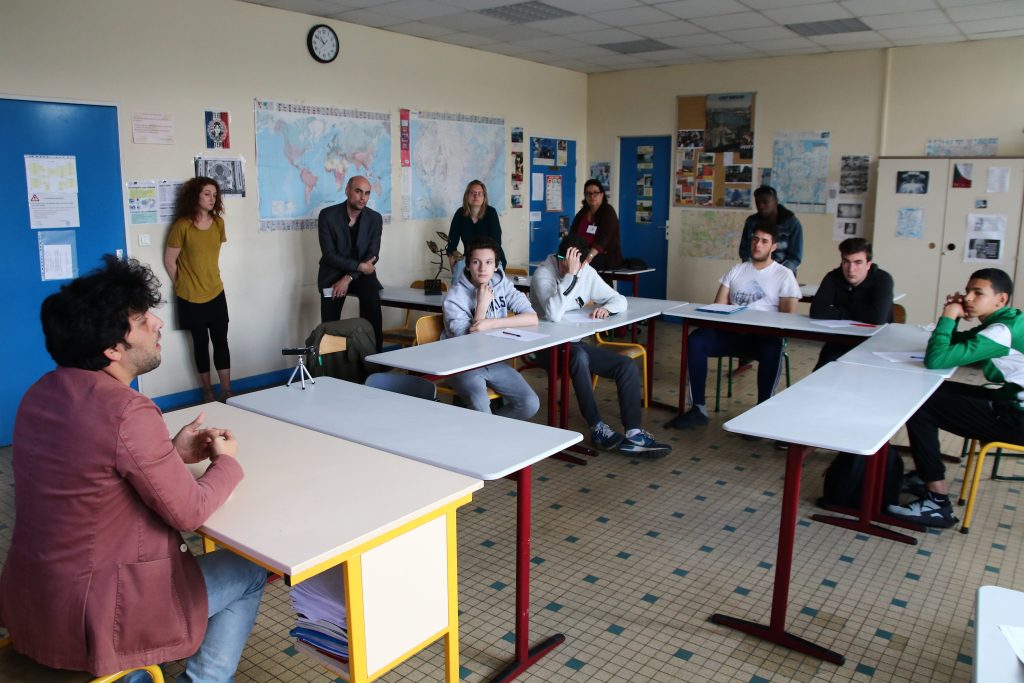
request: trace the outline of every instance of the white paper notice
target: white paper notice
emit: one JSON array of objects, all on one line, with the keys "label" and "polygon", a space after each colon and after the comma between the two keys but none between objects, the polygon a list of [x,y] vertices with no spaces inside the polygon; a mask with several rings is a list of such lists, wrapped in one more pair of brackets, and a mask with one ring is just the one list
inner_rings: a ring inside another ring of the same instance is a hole
[{"label": "white paper notice", "polygon": [[529,222],[538,222],[542,220],[542,211],[529,211]]},{"label": "white paper notice", "polygon": [[965,262],[994,262],[1001,261],[1007,220],[1005,215],[995,214],[968,213],[966,227],[964,257]]},{"label": "white paper notice", "polygon": [[43,280],[56,280],[71,279],[73,275],[72,245],[68,244],[43,245]]},{"label": "white paper notice", "polygon": [[128,189],[128,201],[130,221],[132,225],[143,224],[153,224],[157,222],[157,196],[156,183],[151,181],[130,181],[127,183]]},{"label": "white paper notice", "polygon": [[987,193],[1007,193],[1009,189],[1009,183],[1010,167],[989,167],[987,171]]},{"label": "white paper notice", "polygon": [[552,212],[560,212],[563,210],[562,187],[562,177],[559,175],[550,175],[545,177],[545,211]]},{"label": "white paper notice", "polygon": [[54,193],[78,193],[76,157],[72,155],[25,155],[24,159],[26,168],[27,188],[29,192]]},{"label": "white paper notice", "polygon": [[157,223],[169,223],[173,220],[176,198],[184,181],[170,180],[160,180],[157,184],[157,194],[158,210]]},{"label": "white paper notice", "polygon": [[544,173],[531,173],[531,201],[542,201],[544,198]]},{"label": "white paper notice", "polygon": [[45,192],[37,192],[28,194],[28,201],[31,229],[80,227],[78,194],[74,192],[51,193]]},{"label": "white paper notice", "polygon": [[485,333],[489,336],[497,337],[512,340],[525,341],[532,341],[542,339],[548,337],[549,335],[520,328],[502,328],[504,329],[495,330]]},{"label": "white paper notice", "polygon": [[137,144],[174,144],[175,138],[174,122],[172,116],[167,114],[146,112],[134,112],[131,118],[133,142]]}]

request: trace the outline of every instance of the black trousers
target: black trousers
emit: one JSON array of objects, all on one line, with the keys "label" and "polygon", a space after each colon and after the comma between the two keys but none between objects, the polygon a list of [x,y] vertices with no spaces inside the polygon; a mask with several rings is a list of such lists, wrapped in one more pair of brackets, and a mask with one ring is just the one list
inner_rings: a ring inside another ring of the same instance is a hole
[{"label": "black trousers", "polygon": [[1008,401],[995,399],[993,391],[982,386],[946,381],[906,423],[912,453],[919,475],[925,483],[944,480],[945,470],[940,451],[938,430],[943,430],[964,437],[979,439],[983,443],[993,441],[1003,441],[1016,444],[1024,444],[1024,414]]},{"label": "black trousers", "polygon": [[[348,295],[353,295],[359,300],[360,316],[368,321],[373,327],[377,352],[382,351],[382,316],[380,298],[380,285],[375,272],[368,275],[364,274],[351,282],[348,289]],[[346,297],[335,298],[323,297],[324,292],[320,291],[321,303],[321,322],[332,322],[340,319]]]}]

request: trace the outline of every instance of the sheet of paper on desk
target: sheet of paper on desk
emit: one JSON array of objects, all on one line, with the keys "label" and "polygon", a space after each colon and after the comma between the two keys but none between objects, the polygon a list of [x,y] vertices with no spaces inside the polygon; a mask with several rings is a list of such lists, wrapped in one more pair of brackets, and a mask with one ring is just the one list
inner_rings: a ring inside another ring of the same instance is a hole
[{"label": "sheet of paper on desk", "polygon": [[595,309],[592,307],[586,307],[586,308],[570,310],[565,313],[562,320],[565,322],[597,324],[603,322],[603,320],[593,318],[592,315]]},{"label": "sheet of paper on desk", "polygon": [[1024,664],[1024,627],[1019,626],[999,625],[1000,630],[1006,638],[1020,662]]},{"label": "sheet of paper on desk", "polygon": [[509,329],[509,328],[498,329],[486,333],[487,335],[506,339],[525,341],[535,341],[549,336],[549,335],[520,328]]},{"label": "sheet of paper on desk", "polygon": [[699,311],[725,314],[729,314],[744,310],[747,307],[743,305],[721,304],[715,303],[701,306],[696,309]]},{"label": "sheet of paper on desk", "polygon": [[861,322],[853,320],[842,320],[820,319],[812,319],[809,323],[816,325],[829,328],[838,328],[854,326],[855,327],[876,327],[876,325]]},{"label": "sheet of paper on desk", "polygon": [[890,352],[876,351],[872,353],[881,358],[894,363],[909,363],[923,366],[925,352],[923,349],[919,351],[910,351]]}]

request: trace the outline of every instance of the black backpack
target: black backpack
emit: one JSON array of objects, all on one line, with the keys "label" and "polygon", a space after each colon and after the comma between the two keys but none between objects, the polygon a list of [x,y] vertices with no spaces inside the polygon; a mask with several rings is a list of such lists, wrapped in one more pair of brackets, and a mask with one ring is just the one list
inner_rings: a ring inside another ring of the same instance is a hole
[{"label": "black backpack", "polygon": [[[819,505],[825,507],[835,507],[856,508],[860,505],[863,483],[866,467],[866,456],[843,453],[838,453],[824,474],[823,496],[819,499]],[[889,448],[882,506],[898,504],[904,476],[903,460],[894,449]]]}]

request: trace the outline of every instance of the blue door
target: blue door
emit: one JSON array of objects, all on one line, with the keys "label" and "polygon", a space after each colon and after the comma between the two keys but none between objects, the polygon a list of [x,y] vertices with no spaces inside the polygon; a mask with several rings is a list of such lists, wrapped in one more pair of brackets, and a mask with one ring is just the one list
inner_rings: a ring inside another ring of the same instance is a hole
[{"label": "blue door", "polygon": [[[548,160],[558,161],[558,140],[553,138],[530,138],[530,144],[527,152],[530,156],[530,186],[528,191],[533,195],[532,181],[536,174],[542,174],[544,185],[540,200],[531,200],[528,205],[531,213],[540,215],[540,220],[530,220],[530,238],[529,261],[534,262],[543,260],[556,251],[560,241],[559,232],[560,221],[570,223],[578,208],[576,190],[576,143],[572,140],[562,140],[567,146],[565,163],[560,165],[546,164]],[[562,206],[560,211],[550,211],[546,197],[549,178],[561,183],[561,196]]]},{"label": "blue door", "polygon": [[0,444],[11,444],[15,411],[26,389],[55,365],[45,349],[39,317],[41,301],[68,281],[42,280],[40,265],[40,233],[44,241],[55,234],[53,230],[31,230],[27,196],[26,155],[73,156],[77,169],[79,227],[66,228],[74,233],[76,258],[80,274],[97,267],[101,254],[125,250],[124,211],[116,107],[110,106],[31,101],[0,98],[0,203],[3,207],[4,268],[0,269],[0,313],[10,345],[0,360]]},{"label": "blue door", "polygon": [[620,221],[622,251],[626,258],[640,258],[656,271],[641,275],[639,281],[639,296],[663,299],[666,295],[667,246],[666,235],[669,207],[671,169],[670,164],[671,136],[659,137],[633,137],[620,139],[619,188],[617,209]]}]

